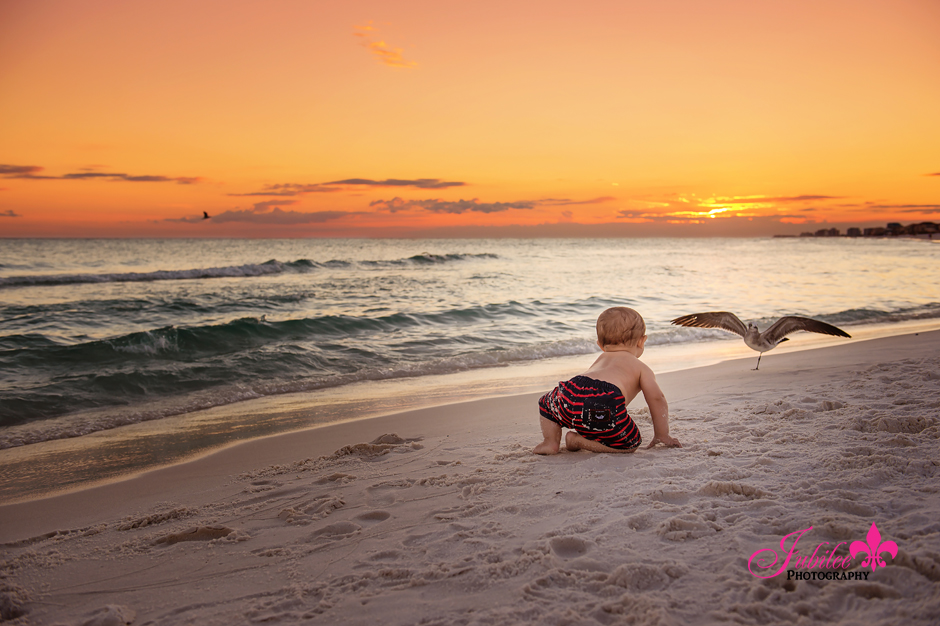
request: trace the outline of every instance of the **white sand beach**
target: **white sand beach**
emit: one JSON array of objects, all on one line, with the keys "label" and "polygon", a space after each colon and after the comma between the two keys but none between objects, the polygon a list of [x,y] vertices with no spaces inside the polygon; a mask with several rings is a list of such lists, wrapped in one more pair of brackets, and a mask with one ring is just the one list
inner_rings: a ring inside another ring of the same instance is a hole
[{"label": "white sand beach", "polygon": [[[517,624],[937,624],[940,620],[940,334],[940,330],[767,356],[755,373],[753,357],[658,376],[671,408],[671,433],[684,443],[683,449],[643,448],[631,456],[579,452],[539,458],[530,451],[540,439],[535,394],[453,404],[256,440],[124,481],[49,498],[0,507],[0,612],[12,624]],[[872,524],[897,547],[896,557],[883,552],[885,567],[862,568],[863,555],[851,559],[852,580],[789,580],[786,572],[764,580],[749,573],[749,557],[760,549],[779,549],[782,536],[811,527],[799,541],[800,554],[810,554],[819,544],[845,558],[853,541],[865,541]],[[641,398],[630,409],[648,442],[653,430]]]}]

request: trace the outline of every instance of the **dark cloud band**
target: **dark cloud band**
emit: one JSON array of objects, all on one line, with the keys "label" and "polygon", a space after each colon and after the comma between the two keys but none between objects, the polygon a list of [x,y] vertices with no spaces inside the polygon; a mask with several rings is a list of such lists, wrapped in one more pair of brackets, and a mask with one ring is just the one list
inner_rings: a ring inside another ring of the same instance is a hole
[{"label": "dark cloud band", "polygon": [[237,194],[228,194],[232,196],[281,196],[285,197],[301,195],[312,193],[328,193],[341,191],[346,187],[354,186],[387,188],[390,187],[409,187],[421,189],[443,189],[464,186],[468,183],[457,181],[444,181],[440,179],[423,178],[419,179],[394,179],[376,180],[360,178],[350,178],[341,180],[312,184],[289,183],[266,185],[260,191]]},{"label": "dark cloud band", "polygon": [[328,211],[308,212],[286,211],[276,207],[269,211],[260,212],[252,210],[230,210],[213,217],[213,221],[217,223],[234,222],[260,224],[291,225],[321,223],[345,217],[354,214],[350,212],[338,211]]},{"label": "dark cloud band", "polygon": [[586,200],[559,199],[553,198],[549,198],[538,200],[536,204],[550,206],[587,205],[592,204],[598,204],[616,200],[616,198],[612,196],[604,196]]},{"label": "dark cloud band", "polygon": [[466,183],[458,181],[443,181],[439,179],[387,179],[379,181],[368,179],[356,178],[342,180],[323,183],[325,185],[351,185],[385,187],[411,187],[425,189],[443,189],[453,187],[465,186]]},{"label": "dark cloud band", "polygon": [[731,199],[723,199],[715,204],[754,204],[775,203],[800,202],[826,200],[841,199],[842,197],[838,196],[816,195],[802,195],[798,196],[770,197],[737,198]]},{"label": "dark cloud band", "polygon": [[159,175],[132,175],[124,173],[90,172],[69,173],[61,176],[53,176],[38,174],[45,169],[39,166],[0,165],[0,177],[15,179],[53,180],[84,180],[95,179],[116,182],[174,182],[178,184],[194,184],[204,180],[200,177],[170,177]]},{"label": "dark cloud band", "polygon": [[357,212],[333,211],[300,212],[291,210],[285,211],[279,207],[296,204],[299,200],[269,200],[256,203],[249,209],[232,209],[208,218],[199,217],[168,218],[164,221],[190,223],[202,222],[209,218],[214,223],[243,223],[281,225],[295,225],[320,223],[358,214]]},{"label": "dark cloud band", "polygon": [[378,200],[370,203],[370,207],[396,212],[414,209],[422,209],[433,213],[454,214],[460,214],[468,212],[493,213],[506,211],[512,209],[531,209],[537,206],[537,202],[504,202],[482,203],[477,199],[453,201],[447,201],[438,199],[418,200],[407,200],[397,197],[390,200]]}]

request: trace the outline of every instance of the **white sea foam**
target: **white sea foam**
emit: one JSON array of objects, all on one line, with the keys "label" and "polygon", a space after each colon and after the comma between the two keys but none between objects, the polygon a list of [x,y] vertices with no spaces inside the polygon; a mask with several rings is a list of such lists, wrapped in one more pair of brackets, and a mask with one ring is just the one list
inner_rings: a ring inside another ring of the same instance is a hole
[{"label": "white sea foam", "polygon": [[[544,345],[528,346],[491,353],[462,355],[417,363],[407,363],[391,367],[364,369],[354,373],[265,383],[246,381],[174,398],[163,398],[135,408],[109,408],[83,411],[55,418],[15,425],[0,429],[0,449],[15,447],[52,440],[77,437],[122,426],[165,418],[263,397],[333,388],[364,382],[440,375],[482,368],[503,366],[548,358],[588,354],[599,351],[590,340],[569,340]],[[138,354],[154,354],[172,347],[172,340],[162,335],[152,341],[123,347],[126,351]]]},{"label": "white sea foam", "polygon": [[237,266],[206,268],[166,271],[91,274],[39,275],[32,275],[0,277],[0,287],[43,286],[67,285],[89,283],[134,282],[147,282],[171,280],[187,280],[211,278],[252,277],[282,273],[285,270],[285,264],[275,261],[261,264],[248,264]]}]

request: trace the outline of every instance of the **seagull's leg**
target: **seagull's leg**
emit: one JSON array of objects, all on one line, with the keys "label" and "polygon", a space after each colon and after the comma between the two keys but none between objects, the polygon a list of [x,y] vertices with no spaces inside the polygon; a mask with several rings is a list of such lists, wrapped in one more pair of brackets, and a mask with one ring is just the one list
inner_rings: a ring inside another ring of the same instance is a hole
[{"label": "seagull's leg", "polygon": [[759,363],[762,356],[762,353],[760,353],[758,359],[757,366],[753,369],[756,371],[760,370],[759,369]]}]

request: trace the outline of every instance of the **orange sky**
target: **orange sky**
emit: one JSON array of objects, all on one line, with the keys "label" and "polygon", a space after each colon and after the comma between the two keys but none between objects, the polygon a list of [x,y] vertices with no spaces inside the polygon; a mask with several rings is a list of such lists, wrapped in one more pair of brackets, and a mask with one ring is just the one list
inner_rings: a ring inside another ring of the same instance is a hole
[{"label": "orange sky", "polygon": [[937,0],[535,1],[254,1],[0,0],[0,236],[315,236],[762,235],[839,227],[940,220],[940,4]]}]

